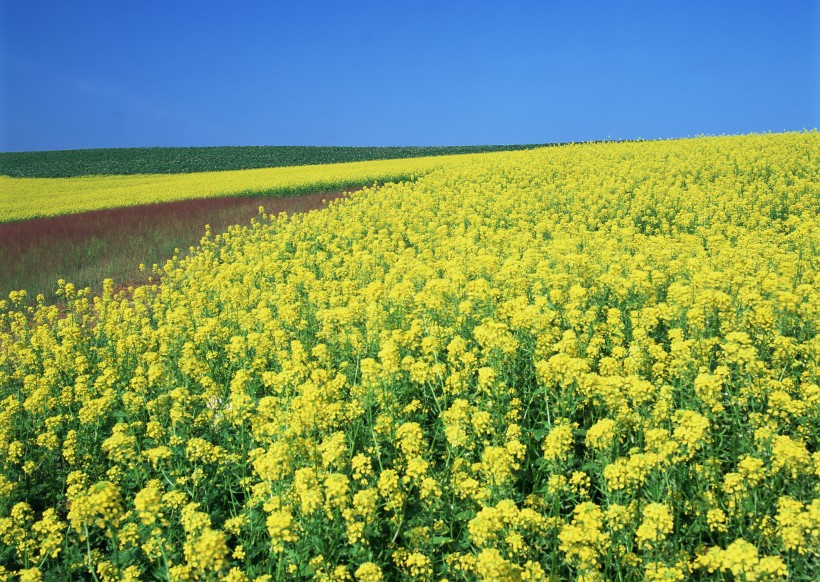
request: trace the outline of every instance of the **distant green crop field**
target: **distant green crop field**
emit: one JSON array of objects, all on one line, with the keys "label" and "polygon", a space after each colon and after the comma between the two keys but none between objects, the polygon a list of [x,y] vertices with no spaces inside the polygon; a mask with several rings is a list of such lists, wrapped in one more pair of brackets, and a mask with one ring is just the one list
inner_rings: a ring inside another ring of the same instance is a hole
[{"label": "distant green crop field", "polygon": [[0,174],[13,177],[35,177],[50,178],[95,175],[166,174],[263,168],[391,159],[529,149],[549,144],[417,147],[266,146],[122,148],[0,153]]}]

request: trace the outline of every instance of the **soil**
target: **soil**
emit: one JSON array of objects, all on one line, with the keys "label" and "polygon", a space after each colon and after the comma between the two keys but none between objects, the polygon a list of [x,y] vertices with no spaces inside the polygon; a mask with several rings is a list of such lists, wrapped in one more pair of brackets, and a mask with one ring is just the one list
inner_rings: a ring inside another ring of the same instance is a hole
[{"label": "soil", "polygon": [[[0,246],[22,248],[38,243],[44,238],[63,239],[68,243],[77,243],[79,238],[104,237],[115,227],[120,235],[123,230],[139,230],[142,225],[150,224],[159,230],[163,224],[171,226],[184,222],[194,222],[203,225],[210,223],[214,233],[218,233],[220,225],[211,223],[211,218],[229,211],[231,216],[247,220],[258,215],[258,206],[264,206],[266,214],[305,212],[324,207],[323,200],[328,202],[345,196],[362,188],[350,188],[342,191],[319,193],[286,197],[230,197],[199,199],[108,209],[7,223],[0,223]],[[235,223],[244,222],[238,218]]]}]

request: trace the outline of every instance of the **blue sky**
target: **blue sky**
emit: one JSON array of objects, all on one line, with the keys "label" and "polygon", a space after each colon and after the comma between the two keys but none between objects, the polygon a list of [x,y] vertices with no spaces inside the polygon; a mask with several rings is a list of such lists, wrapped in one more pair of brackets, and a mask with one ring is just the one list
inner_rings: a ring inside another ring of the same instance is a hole
[{"label": "blue sky", "polygon": [[14,151],[106,147],[228,145],[434,145],[536,143],[598,139],[663,138],[696,135],[809,129],[820,126],[820,1],[723,2],[555,2],[551,1],[293,2],[198,2],[134,0],[0,0],[0,151]]}]

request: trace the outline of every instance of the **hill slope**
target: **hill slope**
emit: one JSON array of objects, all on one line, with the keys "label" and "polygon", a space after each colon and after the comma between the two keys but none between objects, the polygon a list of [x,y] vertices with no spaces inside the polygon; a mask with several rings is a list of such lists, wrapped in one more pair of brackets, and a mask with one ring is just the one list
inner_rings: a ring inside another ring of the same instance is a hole
[{"label": "hill slope", "polygon": [[160,284],[91,299],[64,283],[65,308],[16,309],[17,294],[0,314],[0,526],[7,543],[0,547],[0,563],[12,572],[37,567],[54,579],[128,576],[189,579],[451,579],[455,580],[650,579],[708,578],[812,580],[820,567],[820,171],[820,136],[814,133],[577,146],[469,157],[408,182],[364,190],[320,213],[264,218],[205,241],[191,257],[166,263]]}]

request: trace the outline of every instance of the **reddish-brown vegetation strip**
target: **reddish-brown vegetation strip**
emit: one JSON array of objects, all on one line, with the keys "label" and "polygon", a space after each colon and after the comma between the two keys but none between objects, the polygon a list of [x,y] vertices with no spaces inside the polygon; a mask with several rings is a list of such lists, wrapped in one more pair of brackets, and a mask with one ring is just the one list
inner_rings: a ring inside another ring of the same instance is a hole
[{"label": "reddish-brown vegetation strip", "polygon": [[321,208],[324,203],[344,196],[359,188],[352,188],[339,192],[321,193],[288,197],[231,197],[191,200],[104,210],[0,224],[0,293],[5,298],[11,290],[26,289],[32,298],[41,292],[49,299],[55,289],[57,279],[62,278],[80,287],[89,286],[99,291],[103,278],[110,277],[118,282],[141,283],[148,278],[138,270],[139,263],[162,264],[173,255],[175,247],[185,251],[191,246],[197,246],[204,233],[204,224],[210,224],[212,233],[219,233],[236,224],[246,224],[257,215],[259,206],[263,206],[268,214],[303,212]]}]

